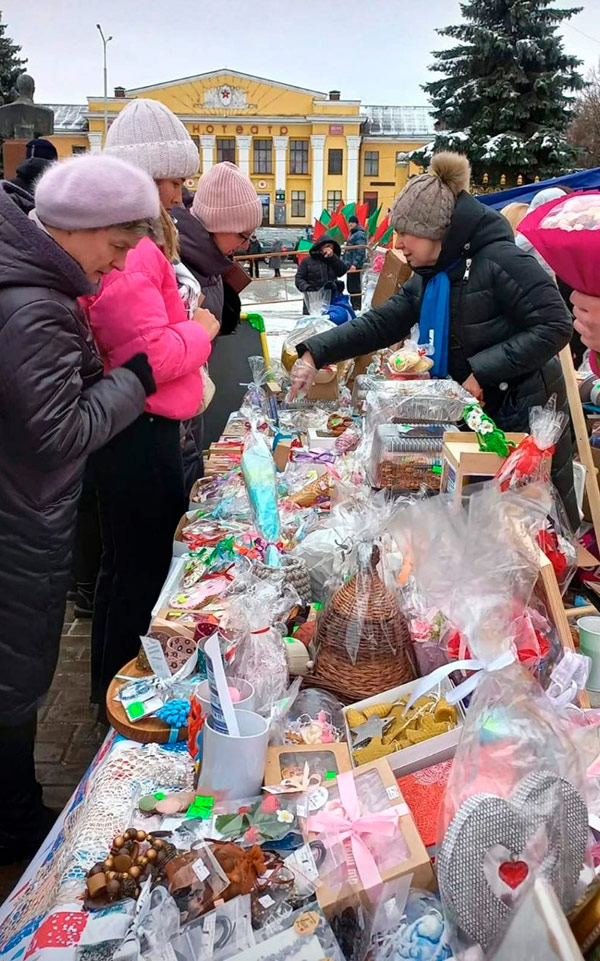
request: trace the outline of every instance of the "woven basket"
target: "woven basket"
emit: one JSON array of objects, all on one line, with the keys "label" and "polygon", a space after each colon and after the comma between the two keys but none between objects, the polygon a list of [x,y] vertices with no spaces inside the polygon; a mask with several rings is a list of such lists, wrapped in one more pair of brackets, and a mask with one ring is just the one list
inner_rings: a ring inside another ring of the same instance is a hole
[{"label": "woven basket", "polygon": [[414,674],[409,656],[410,646],[410,633],[406,620],[398,608],[393,594],[387,590],[371,563],[366,568],[362,564],[354,577],[335,592],[319,617],[315,639],[317,653],[313,672],[307,680],[346,699],[358,700],[413,680]]},{"label": "woven basket", "polygon": [[309,606],[312,598],[309,572],[306,562],[300,558],[282,555],[282,568],[271,567],[261,562],[257,562],[254,567],[254,573],[260,578],[266,580],[277,580],[283,575],[285,582],[295,589],[301,599],[303,606]]}]

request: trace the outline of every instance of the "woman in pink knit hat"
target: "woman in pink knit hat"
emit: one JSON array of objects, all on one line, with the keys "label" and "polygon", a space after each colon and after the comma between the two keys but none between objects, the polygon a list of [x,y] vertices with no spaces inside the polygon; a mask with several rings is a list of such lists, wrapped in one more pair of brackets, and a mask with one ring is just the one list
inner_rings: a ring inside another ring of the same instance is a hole
[{"label": "woman in pink knit hat", "polygon": [[258,336],[248,323],[239,325],[241,307],[239,294],[251,281],[241,266],[230,259],[233,253],[248,246],[250,236],[262,221],[262,206],[250,179],[232,163],[224,162],[214,166],[200,178],[196,194],[187,193],[183,205],[172,212],[179,234],[180,257],[199,283],[205,299],[203,303],[221,323],[219,338],[214,342],[210,362],[210,373],[217,387],[217,396],[206,413],[185,424],[184,467],[188,490],[203,472],[202,451],[205,445],[218,437],[229,412],[237,407],[245,389],[241,384],[248,381],[249,373],[247,357],[261,352]]},{"label": "woman in pink knit hat", "polygon": [[183,180],[197,172],[199,154],[185,127],[169,109],[157,101],[140,99],[132,101],[110,126],[104,151],[144,170],[156,181],[162,206],[162,235],[144,239],[128,256],[124,270],[105,276],[98,293],[87,301],[88,316],[106,371],[137,351],[146,351],[154,372],[157,392],[147,400],[144,414],[94,458],[93,476],[98,492],[103,553],[94,602],[92,633],[92,699],[103,707],[108,684],[124,664],[138,654],[141,636],[147,632],[152,610],[169,569],[174,531],[187,506],[180,441],[180,422],[196,415],[204,398],[201,368],[207,361],[219,326],[213,315],[205,309],[188,309],[181,298],[173,263],[177,258],[177,234],[167,211],[181,202]]}]

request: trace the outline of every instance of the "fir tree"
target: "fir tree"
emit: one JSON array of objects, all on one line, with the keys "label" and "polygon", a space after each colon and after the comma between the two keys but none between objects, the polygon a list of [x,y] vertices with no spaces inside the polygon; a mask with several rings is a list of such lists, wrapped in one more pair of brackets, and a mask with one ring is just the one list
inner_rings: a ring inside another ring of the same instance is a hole
[{"label": "fir tree", "polygon": [[527,179],[542,178],[564,171],[573,161],[574,153],[566,138],[574,101],[573,92],[581,88],[583,82],[578,70],[581,61],[565,53],[562,40],[556,33],[559,24],[575,15],[581,8],[565,10],[554,7],[553,0],[471,0],[460,5],[465,23],[438,30],[439,34],[457,41],[452,47],[436,52],[432,70],[445,76],[423,86],[431,99],[438,132],[433,145],[412,155],[414,160],[427,164],[430,153],[440,149],[453,149],[467,154],[473,166],[474,181],[481,183],[485,171],[495,183],[501,173],[506,174],[507,182],[514,182],[520,172]]},{"label": "fir tree", "polygon": [[15,44],[5,35],[6,24],[2,22],[2,13],[0,10],[0,102],[2,106],[14,100],[14,89],[17,77],[24,72],[24,68],[27,61],[18,57],[22,47]]}]

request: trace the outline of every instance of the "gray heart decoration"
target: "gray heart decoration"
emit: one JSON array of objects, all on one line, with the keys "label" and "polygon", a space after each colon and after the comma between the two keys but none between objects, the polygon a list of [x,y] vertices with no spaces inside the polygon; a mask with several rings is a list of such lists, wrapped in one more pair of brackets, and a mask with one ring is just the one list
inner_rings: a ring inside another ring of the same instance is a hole
[{"label": "gray heart decoration", "polygon": [[[488,951],[503,930],[514,908],[536,877],[543,877],[551,883],[565,911],[570,909],[575,899],[575,887],[583,866],[588,834],[587,808],[581,795],[571,783],[553,772],[543,771],[530,774],[520,782],[510,799],[482,793],[469,798],[461,805],[449,826],[439,851],[437,865],[439,885],[443,904],[459,933]],[[520,861],[533,845],[538,844],[537,862],[528,861],[528,876],[508,898],[500,892],[509,888],[501,882],[494,888],[490,883],[490,857],[503,848],[510,852],[511,860]],[[540,853],[539,837],[546,839]]]}]

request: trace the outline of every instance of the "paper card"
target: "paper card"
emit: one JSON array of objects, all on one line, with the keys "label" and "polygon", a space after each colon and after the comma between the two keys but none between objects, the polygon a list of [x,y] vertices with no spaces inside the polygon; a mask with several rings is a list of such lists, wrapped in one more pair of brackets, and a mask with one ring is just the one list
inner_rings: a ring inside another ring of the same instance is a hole
[{"label": "paper card", "polygon": [[200,881],[204,881],[210,876],[210,872],[209,868],[205,865],[201,858],[200,858],[192,864],[192,869]]},{"label": "paper card", "polygon": [[171,673],[164,652],[160,643],[157,639],[145,636],[141,636],[141,642],[146,656],[154,674],[161,679],[166,679],[171,677]]},{"label": "paper card", "polygon": [[239,737],[239,729],[224,670],[218,634],[214,634],[206,643],[204,649],[210,694],[211,708],[211,726],[217,731],[223,734]]}]

